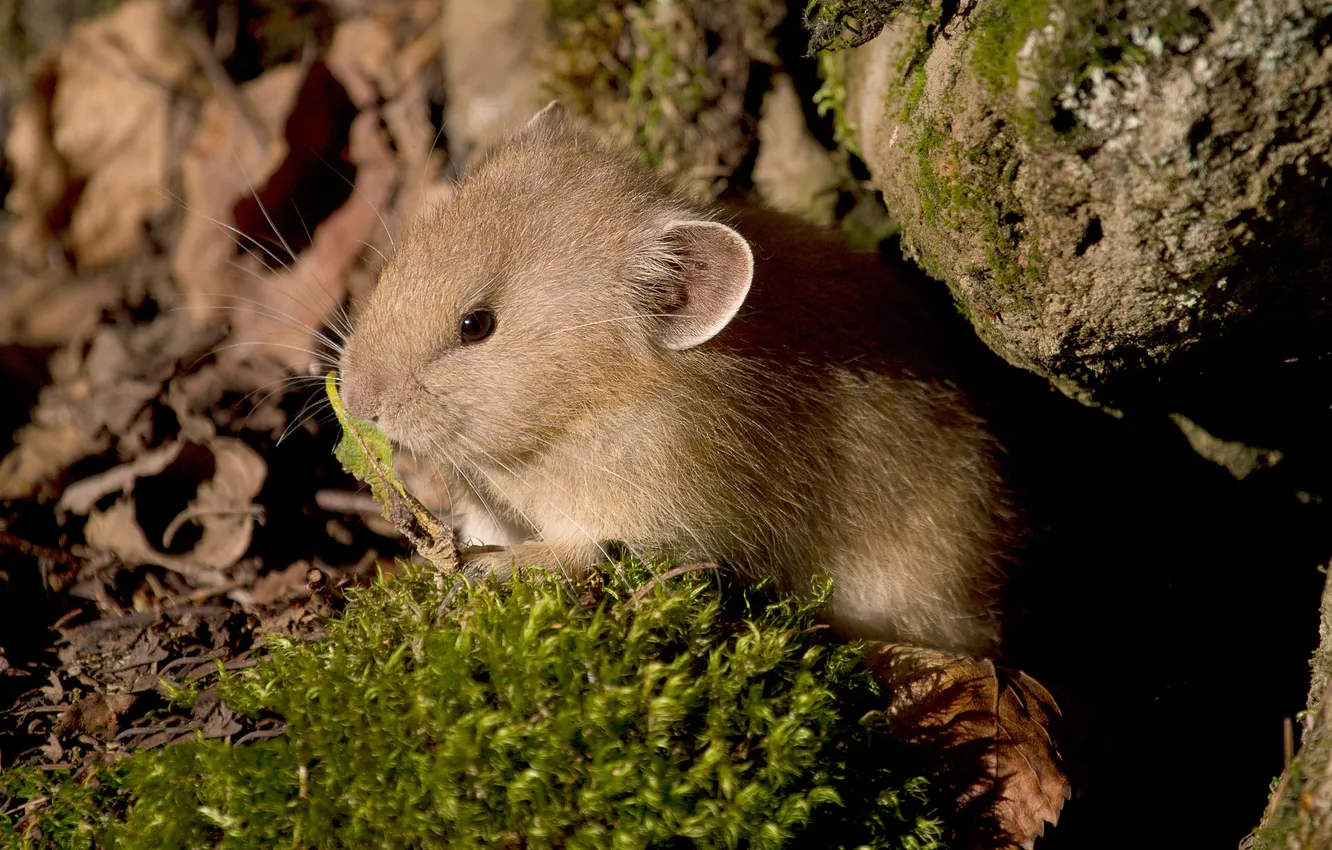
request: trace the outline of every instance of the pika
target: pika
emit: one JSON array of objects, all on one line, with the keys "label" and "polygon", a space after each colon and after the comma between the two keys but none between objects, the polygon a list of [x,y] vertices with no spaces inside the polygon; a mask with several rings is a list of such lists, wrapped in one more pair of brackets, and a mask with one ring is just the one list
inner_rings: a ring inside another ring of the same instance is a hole
[{"label": "pika", "polygon": [[612,540],[640,553],[719,562],[750,578],[773,576],[786,592],[807,592],[819,573],[834,581],[825,618],[847,636],[906,642],[976,655],[995,652],[999,636],[996,594],[1017,541],[1015,508],[999,462],[1000,445],[959,384],[930,310],[877,257],[852,253],[836,236],[761,209],[721,212],[693,203],[627,153],[604,144],[554,102],[494,149],[462,179],[452,200],[418,218],[358,312],[340,361],[343,400],[351,414],[374,421],[396,444],[437,462],[467,525],[510,546],[470,557],[469,566],[503,575],[524,564],[575,574],[606,558],[604,544]]}]

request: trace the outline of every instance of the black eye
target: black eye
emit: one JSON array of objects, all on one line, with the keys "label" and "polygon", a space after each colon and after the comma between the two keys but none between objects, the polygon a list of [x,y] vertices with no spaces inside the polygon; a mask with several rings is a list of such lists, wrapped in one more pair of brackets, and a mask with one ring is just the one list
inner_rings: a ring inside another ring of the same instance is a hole
[{"label": "black eye", "polygon": [[460,325],[459,337],[461,342],[466,343],[478,342],[488,337],[493,331],[495,327],[495,316],[490,310],[477,310],[464,317]]}]

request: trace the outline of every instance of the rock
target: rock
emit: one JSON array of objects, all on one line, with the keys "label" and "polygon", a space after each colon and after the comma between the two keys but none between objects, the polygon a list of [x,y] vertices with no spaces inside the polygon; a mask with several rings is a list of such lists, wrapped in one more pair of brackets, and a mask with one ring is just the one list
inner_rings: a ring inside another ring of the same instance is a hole
[{"label": "rock", "polygon": [[777,74],[773,80],[773,88],[764,96],[757,130],[759,147],[753,171],[753,180],[764,201],[774,209],[796,215],[823,226],[832,226],[841,176],[829,153],[814,137],[808,128],[798,95],[789,74]]},{"label": "rock", "polygon": [[446,129],[451,154],[463,160],[474,150],[480,151],[502,138],[507,131],[531,117],[549,98],[543,92],[536,60],[547,44],[545,3],[538,0],[446,0],[440,22],[445,81],[449,106],[449,123]]},{"label": "rock", "polygon": [[1049,377],[1074,395],[1096,394],[1123,374],[1150,373],[1206,341],[1214,346],[1252,336],[1316,338],[1332,328],[1327,282],[1332,272],[1332,211],[1322,187],[1332,171],[1332,110],[1322,108],[1332,89],[1332,59],[1323,15],[1308,0],[1248,0],[1234,4],[1130,1],[1089,5],[1068,0],[965,1],[902,14],[872,42],[845,53],[846,117],[892,214],[902,225],[904,246],[932,275],[945,281],[985,341],[1008,360]]}]

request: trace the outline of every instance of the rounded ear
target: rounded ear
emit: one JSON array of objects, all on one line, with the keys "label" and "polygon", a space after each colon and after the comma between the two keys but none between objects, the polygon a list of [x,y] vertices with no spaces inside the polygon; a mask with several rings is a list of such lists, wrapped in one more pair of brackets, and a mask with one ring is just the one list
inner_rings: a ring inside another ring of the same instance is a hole
[{"label": "rounded ear", "polygon": [[566,117],[567,109],[556,99],[551,101],[531,117],[524,127],[524,130],[531,130],[554,127],[560,125]]},{"label": "rounded ear", "polygon": [[663,282],[661,303],[656,306],[661,316],[659,340],[667,349],[680,350],[691,348],[709,340],[725,328],[739,310],[751,287],[754,268],[753,256],[749,244],[739,233],[722,223],[699,221],[672,222],[667,228],[666,243],[670,255],[668,280]]}]

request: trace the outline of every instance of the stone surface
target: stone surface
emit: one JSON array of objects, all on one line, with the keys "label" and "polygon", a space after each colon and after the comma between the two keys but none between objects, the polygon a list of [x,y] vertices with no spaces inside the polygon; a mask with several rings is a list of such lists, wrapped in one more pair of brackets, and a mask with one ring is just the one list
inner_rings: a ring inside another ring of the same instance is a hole
[{"label": "stone surface", "polygon": [[1332,205],[1324,198],[1332,148],[1332,56],[1326,12],[1299,0],[1151,4],[1133,0],[1088,5],[1067,0],[965,0],[953,8],[902,16],[874,41],[846,54],[847,112],[876,183],[903,229],[905,247],[936,277],[944,279],[986,343],[1012,362],[1045,375],[1072,394],[1094,397],[1127,375],[1148,375],[1204,342],[1212,348],[1253,338],[1313,338],[1332,329]]},{"label": "stone surface", "polygon": [[832,226],[842,176],[827,150],[818,142],[808,128],[798,95],[789,74],[774,75],[773,86],[764,97],[757,129],[759,148],[753,171],[753,180],[765,203],[777,210],[793,214],[823,226]]}]

